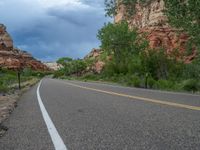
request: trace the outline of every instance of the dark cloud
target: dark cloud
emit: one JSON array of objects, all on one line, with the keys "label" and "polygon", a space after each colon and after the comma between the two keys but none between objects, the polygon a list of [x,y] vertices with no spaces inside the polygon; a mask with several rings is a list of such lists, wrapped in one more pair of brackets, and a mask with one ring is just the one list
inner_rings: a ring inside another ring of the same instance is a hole
[{"label": "dark cloud", "polygon": [[[43,60],[47,61],[53,61],[60,57],[67,56],[75,58],[81,58],[87,54],[92,48],[99,46],[99,42],[96,37],[97,31],[103,26],[104,22],[108,22],[108,18],[105,18],[104,13],[104,0],[92,0],[94,1],[86,0],[80,1],[80,6],[73,6],[64,5],[46,8],[44,12],[43,9],[39,7],[38,12],[36,7],[32,8],[37,11],[34,13],[26,12],[30,16],[23,15],[16,21],[8,20],[14,18],[14,16],[18,17],[17,13],[15,14],[9,14],[10,17],[2,19],[8,27],[15,41],[15,45],[32,53],[36,57]],[[22,1],[20,6],[18,3],[18,9],[24,6],[23,0],[18,1]],[[6,1],[13,1],[11,0],[3,0]],[[25,5],[30,5],[29,3]]]}]

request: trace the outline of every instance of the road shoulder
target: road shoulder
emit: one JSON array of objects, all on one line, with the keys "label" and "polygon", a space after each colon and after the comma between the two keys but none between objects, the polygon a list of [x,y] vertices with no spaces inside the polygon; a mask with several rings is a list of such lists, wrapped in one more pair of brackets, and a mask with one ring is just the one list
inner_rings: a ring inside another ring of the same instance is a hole
[{"label": "road shoulder", "polygon": [[13,91],[15,92],[5,94],[1,94],[0,97],[0,137],[1,137],[5,134],[8,129],[7,127],[2,124],[9,118],[9,117],[17,106],[17,104],[21,96],[33,86],[39,82],[39,79],[34,79],[36,80],[31,80],[26,82],[23,86],[24,87],[21,91],[17,90]]}]

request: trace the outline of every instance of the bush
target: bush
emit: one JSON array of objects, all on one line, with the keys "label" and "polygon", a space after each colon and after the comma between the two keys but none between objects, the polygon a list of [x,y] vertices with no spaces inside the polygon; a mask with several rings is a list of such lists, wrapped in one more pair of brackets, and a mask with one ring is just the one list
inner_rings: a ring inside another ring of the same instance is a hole
[{"label": "bush", "polygon": [[105,76],[110,77],[114,75],[117,71],[116,70],[116,66],[114,62],[112,61],[108,62],[107,62],[103,70],[102,74]]},{"label": "bush", "polygon": [[188,91],[196,92],[196,91],[200,90],[200,85],[199,81],[198,81],[195,79],[190,79],[183,81],[182,85],[182,89]]},{"label": "bush", "polygon": [[125,82],[128,86],[141,87],[141,80],[138,76],[132,75],[127,75],[123,78],[125,78]]},{"label": "bush", "polygon": [[90,73],[88,74],[87,74],[82,77],[81,78],[81,79],[88,80],[98,80],[98,76],[94,74]]},{"label": "bush", "polygon": [[53,75],[53,78],[58,78],[64,76],[65,72],[64,74],[64,70],[60,69],[62,70],[55,71]]},{"label": "bush", "polygon": [[23,75],[26,76],[32,76],[33,74],[33,72],[31,68],[25,68],[23,71]]},{"label": "bush", "polygon": [[134,87],[140,87],[141,82],[139,77],[135,76],[134,76],[131,78],[133,83]]},{"label": "bush", "polygon": [[159,80],[155,83],[157,84],[155,85],[157,89],[174,89],[175,83],[171,81],[167,80]]},{"label": "bush", "polygon": [[8,92],[8,87],[4,85],[0,84],[0,93],[4,93]]},{"label": "bush", "polygon": [[153,78],[149,77],[151,78],[148,78],[148,86],[149,88],[153,88],[156,83],[156,82]]},{"label": "bush", "polygon": [[8,87],[5,85],[8,85],[4,83],[5,81],[0,80],[0,93],[6,93],[8,91]]}]

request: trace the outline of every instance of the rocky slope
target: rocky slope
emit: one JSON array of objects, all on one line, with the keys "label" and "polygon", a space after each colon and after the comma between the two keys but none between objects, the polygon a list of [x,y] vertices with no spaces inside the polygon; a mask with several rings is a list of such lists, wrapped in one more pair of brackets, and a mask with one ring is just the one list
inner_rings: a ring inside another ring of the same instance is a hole
[{"label": "rocky slope", "polygon": [[92,51],[84,58],[87,62],[88,59],[88,61],[92,61],[92,64],[91,65],[87,67],[86,72],[100,73],[102,70],[105,64],[105,62],[100,59],[100,57],[103,51],[100,49],[92,49]]},{"label": "rocky slope", "polygon": [[13,41],[10,35],[7,33],[6,28],[3,24],[0,24],[0,67],[17,70],[18,69],[28,67],[32,68],[33,70],[37,70],[46,71],[50,69],[45,65],[31,56],[30,54],[24,51],[14,48],[13,43]]},{"label": "rocky slope", "polygon": [[[154,0],[149,4],[145,6],[144,6],[137,4],[135,13],[132,17],[128,18],[126,16],[126,9],[123,5],[119,6],[117,15],[115,17],[115,23],[117,23],[123,20],[127,20],[129,22],[130,28],[134,27],[138,28],[140,33],[147,33],[147,39],[149,40],[151,49],[152,48],[165,48],[169,54],[171,52],[175,49],[178,49],[180,53],[184,53],[186,43],[189,37],[185,34],[184,33],[178,34],[177,33],[178,30],[171,27],[168,23],[167,18],[164,13],[165,5],[163,0]],[[190,55],[192,56],[185,57],[186,61],[191,61],[194,57],[194,55]]]}]

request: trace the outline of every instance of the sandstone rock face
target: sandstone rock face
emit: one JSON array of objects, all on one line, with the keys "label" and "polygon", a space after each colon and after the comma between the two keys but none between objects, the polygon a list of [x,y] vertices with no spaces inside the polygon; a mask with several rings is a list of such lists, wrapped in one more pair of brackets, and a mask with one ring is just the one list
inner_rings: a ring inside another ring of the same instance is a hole
[{"label": "sandstone rock face", "polygon": [[100,49],[94,49],[83,59],[87,60],[90,59],[88,60],[93,60],[94,62],[91,67],[90,65],[87,69],[87,72],[101,73],[102,70],[105,65],[105,62],[101,61],[100,58],[99,58],[102,52],[102,50]]},{"label": "sandstone rock face", "polygon": [[64,66],[57,64],[59,63],[53,62],[48,62],[44,63],[46,66],[55,71],[56,71],[63,67]]},{"label": "sandstone rock face", "polygon": [[[164,12],[165,5],[163,0],[155,0],[150,3],[150,4],[143,6],[145,5],[142,5],[136,4],[136,9],[135,14],[130,18],[132,19],[128,19],[130,26],[133,26],[139,28],[149,27],[162,26],[162,27],[164,26],[168,27],[167,18],[164,14],[163,10]],[[122,20],[127,20],[125,13],[126,13],[126,8],[122,5],[123,6],[119,6],[118,12],[116,16],[115,17],[115,21],[116,23],[121,21]]]},{"label": "sandstone rock face", "polygon": [[13,43],[12,39],[8,33],[7,34],[6,27],[2,24],[0,24],[0,49],[5,48],[10,49],[10,51],[13,47]]},{"label": "sandstone rock face", "polygon": [[94,59],[100,56],[100,55],[102,51],[101,49],[94,49],[96,48],[92,49],[92,50],[89,54],[85,56],[85,59],[90,58],[94,58]]},{"label": "sandstone rock face", "polygon": [[16,70],[21,69],[28,67],[32,68],[33,70],[37,70],[46,71],[50,69],[45,65],[39,61],[35,59],[28,53],[24,51],[14,48],[13,43],[13,41],[10,35],[7,33],[6,28],[3,24],[0,24],[0,67]]},{"label": "sandstone rock face", "polygon": [[[134,27],[138,28],[140,33],[147,33],[147,39],[149,40],[151,49],[152,48],[165,48],[169,54],[171,52],[175,49],[179,49],[179,50],[182,54],[185,50],[185,45],[189,37],[185,34],[184,33],[178,34],[177,33],[178,29],[173,29],[168,23],[167,18],[164,13],[165,5],[163,0],[154,0],[149,4],[145,6],[144,6],[137,4],[135,13],[130,19],[126,18],[126,9],[123,5],[119,6],[117,15],[115,17],[115,23],[117,23],[123,20],[127,20],[131,29],[132,28]],[[189,61],[194,58],[194,54],[193,56],[185,57],[186,61]]]},{"label": "sandstone rock face", "polygon": [[94,68],[95,66],[94,70],[95,68],[95,72],[100,73],[101,73],[101,70],[102,72],[104,65],[105,67],[105,62],[101,61],[98,61],[96,62]]}]

